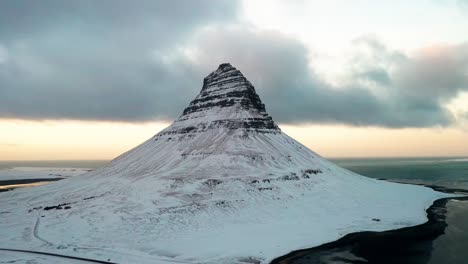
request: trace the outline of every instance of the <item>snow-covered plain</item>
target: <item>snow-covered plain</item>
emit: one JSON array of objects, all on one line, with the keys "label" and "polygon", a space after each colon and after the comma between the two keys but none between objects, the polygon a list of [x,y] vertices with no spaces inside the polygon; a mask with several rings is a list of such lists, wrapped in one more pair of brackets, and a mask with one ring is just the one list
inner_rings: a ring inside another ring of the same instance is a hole
[{"label": "snow-covered plain", "polygon": [[12,167],[14,168],[0,169],[0,181],[9,180],[34,179],[57,178],[66,178],[82,174],[91,170],[87,168],[68,168],[46,167]]},{"label": "snow-covered plain", "polygon": [[122,155],[103,168],[43,186],[0,193],[0,248],[28,249],[123,263],[267,263],[277,257],[298,249],[312,247],[335,240],[349,233],[366,230],[380,231],[421,224],[427,220],[425,211],[434,200],[448,196],[425,187],[392,183],[363,177],[332,164],[285,134],[273,123],[255,93],[253,86],[232,65],[224,64],[205,79],[203,90],[175,123],[132,150]]}]

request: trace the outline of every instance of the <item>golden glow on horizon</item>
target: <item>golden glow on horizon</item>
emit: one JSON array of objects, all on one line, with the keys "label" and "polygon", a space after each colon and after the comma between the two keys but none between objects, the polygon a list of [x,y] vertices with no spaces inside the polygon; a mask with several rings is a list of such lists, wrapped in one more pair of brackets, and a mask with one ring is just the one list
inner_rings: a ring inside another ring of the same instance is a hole
[{"label": "golden glow on horizon", "polygon": [[141,143],[168,125],[164,123],[144,123],[136,124],[112,122],[70,121],[72,120],[56,121],[35,121],[13,120],[0,120],[0,129],[1,133],[0,142],[0,160],[80,160],[111,159],[117,156]]},{"label": "golden glow on horizon", "polygon": [[[136,146],[166,127],[169,123],[155,122],[134,124],[113,122],[67,121],[40,121],[6,120],[0,120],[0,160],[77,160],[111,159]],[[353,127],[342,125],[315,125],[301,126],[281,125],[282,130],[289,135],[319,154],[326,157],[387,157],[410,156],[468,156],[468,133],[462,129],[456,128],[402,129],[392,129],[369,127]]]},{"label": "golden glow on horizon", "polygon": [[399,157],[448,156],[468,156],[468,133],[460,128],[432,128],[416,129],[412,128],[404,129],[393,129],[370,127],[353,127],[336,125],[324,126],[314,125],[312,126],[282,126],[282,130],[319,154],[326,157]]}]

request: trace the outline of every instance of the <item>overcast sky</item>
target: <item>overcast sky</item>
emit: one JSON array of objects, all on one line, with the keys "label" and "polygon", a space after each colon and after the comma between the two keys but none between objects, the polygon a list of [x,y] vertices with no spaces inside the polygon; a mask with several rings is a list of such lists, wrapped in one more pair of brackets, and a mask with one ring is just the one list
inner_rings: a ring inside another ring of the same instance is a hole
[{"label": "overcast sky", "polygon": [[150,121],[169,121],[177,118],[183,109],[200,91],[203,78],[223,62],[231,62],[253,83],[273,118],[281,124],[344,124],[354,126],[374,126],[393,128],[458,126],[468,118],[467,100],[463,98],[468,89],[468,0],[362,1],[302,1],[130,1],[118,0],[78,1],[44,0],[39,1],[3,0],[0,4],[0,118],[37,120],[62,119],[135,122]]}]

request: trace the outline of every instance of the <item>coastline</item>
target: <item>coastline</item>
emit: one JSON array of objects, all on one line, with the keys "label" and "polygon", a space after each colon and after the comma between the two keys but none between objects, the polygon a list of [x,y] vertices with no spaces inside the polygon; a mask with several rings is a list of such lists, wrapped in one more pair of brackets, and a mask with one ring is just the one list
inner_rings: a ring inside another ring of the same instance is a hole
[{"label": "coastline", "polygon": [[46,184],[47,183],[64,179],[65,178],[37,178],[35,179],[22,179],[4,180],[0,180],[0,192],[4,192],[13,190],[19,188],[31,187],[41,185],[42,183]]},{"label": "coastline", "polygon": [[[421,184],[414,184],[425,186],[436,191],[456,194],[460,194],[460,197],[449,197],[436,200],[426,211],[428,221],[422,224],[403,228],[379,232],[371,231],[366,231],[351,233],[335,241],[323,244],[316,247],[297,250],[274,259],[269,263],[274,264],[295,264],[336,263],[331,261],[341,261],[337,263],[359,263],[377,264],[410,263],[427,263],[431,255],[432,244],[433,240],[443,234],[447,226],[446,217],[447,210],[446,205],[451,200],[457,200],[468,201],[468,190],[460,189],[453,189],[440,186]],[[398,182],[406,185],[411,183]]]}]

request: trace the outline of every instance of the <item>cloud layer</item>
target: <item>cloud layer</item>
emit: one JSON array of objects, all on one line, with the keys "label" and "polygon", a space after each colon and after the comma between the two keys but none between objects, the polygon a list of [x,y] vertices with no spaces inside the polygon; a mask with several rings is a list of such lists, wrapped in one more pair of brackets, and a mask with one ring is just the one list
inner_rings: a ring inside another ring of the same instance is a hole
[{"label": "cloud layer", "polygon": [[143,1],[135,5],[127,1],[78,1],[71,3],[60,1],[1,1],[0,9],[0,118],[51,119],[118,120],[132,122],[175,119],[200,89],[203,77],[223,62],[230,62],[251,80],[275,120],[282,123],[337,123],[391,127],[416,127],[447,126],[455,121],[444,105],[468,88],[468,44],[430,47],[410,56],[390,49],[375,37],[366,36],[355,41],[355,54],[346,61],[347,78],[338,85],[329,83],[317,73],[309,60],[311,51],[299,41],[278,32],[265,32],[239,22],[239,8],[233,1],[191,1],[187,2]]},{"label": "cloud layer", "polygon": [[143,1],[134,4],[127,1],[46,1],[36,2],[16,0],[0,2],[0,116],[33,119],[72,119],[142,121],[158,119],[172,119],[190,99],[192,94],[184,96],[188,91],[198,90],[203,80],[193,67],[184,63],[185,58],[178,53],[184,40],[200,27],[234,19],[238,7],[230,1]]},{"label": "cloud layer", "polygon": [[273,117],[280,122],[291,123],[343,123],[355,125],[371,125],[391,127],[424,127],[450,124],[454,119],[443,105],[462,91],[468,88],[467,70],[468,66],[468,45],[453,47],[438,47],[426,50],[414,57],[408,57],[401,53],[388,50],[383,44],[373,37],[367,37],[356,40],[356,44],[365,47],[366,54],[358,53],[348,62],[349,80],[338,87],[323,81],[309,65],[307,50],[300,42],[276,32],[255,32],[238,28],[228,30],[224,29],[212,30],[200,35],[197,44],[199,48],[195,61],[204,65],[209,65],[211,61],[229,60],[245,72],[257,88]]}]

